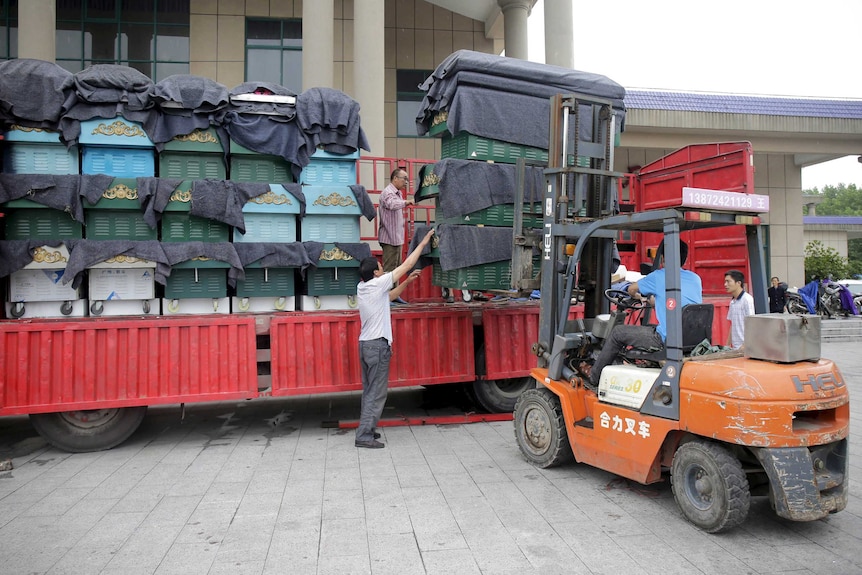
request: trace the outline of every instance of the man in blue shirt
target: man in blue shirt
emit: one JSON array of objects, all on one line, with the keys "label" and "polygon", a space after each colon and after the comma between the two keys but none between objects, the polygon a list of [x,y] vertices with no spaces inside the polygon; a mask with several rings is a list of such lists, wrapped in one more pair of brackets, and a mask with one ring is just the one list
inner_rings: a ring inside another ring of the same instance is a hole
[{"label": "man in blue shirt", "polygon": [[[603,345],[601,352],[592,368],[590,375],[590,382],[593,387],[598,387],[601,373],[605,366],[611,363],[623,349],[630,346],[642,349],[662,349],[667,335],[666,317],[665,270],[663,267],[645,276],[638,281],[629,285],[628,290],[630,295],[654,296],[654,308],[658,326],[620,325],[613,328],[610,335]],[[698,275],[689,270],[680,269],[681,287],[681,301],[677,304],[683,306],[693,303],[702,303],[702,282]],[[688,253],[688,245],[680,239],[679,245],[681,266],[685,263]]]}]

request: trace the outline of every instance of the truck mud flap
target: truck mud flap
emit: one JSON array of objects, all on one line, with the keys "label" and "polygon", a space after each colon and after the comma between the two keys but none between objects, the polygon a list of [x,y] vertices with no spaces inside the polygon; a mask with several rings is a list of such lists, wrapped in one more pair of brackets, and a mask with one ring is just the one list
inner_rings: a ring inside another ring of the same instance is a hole
[{"label": "truck mud flap", "polygon": [[848,466],[847,447],[847,440],[843,439],[830,444],[813,447],[783,448],[760,448],[753,450],[770,479],[772,504],[778,516],[795,521],[807,521],[816,520],[845,508],[848,500],[847,479]]}]

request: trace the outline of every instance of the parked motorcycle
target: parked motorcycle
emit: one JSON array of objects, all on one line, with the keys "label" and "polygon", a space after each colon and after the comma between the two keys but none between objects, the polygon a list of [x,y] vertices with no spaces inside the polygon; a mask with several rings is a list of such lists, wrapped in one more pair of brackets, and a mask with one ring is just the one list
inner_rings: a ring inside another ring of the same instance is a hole
[{"label": "parked motorcycle", "polygon": [[862,304],[862,296],[853,297],[852,293],[843,285],[828,279],[820,281],[815,280],[795,291],[789,290],[786,294],[786,308],[789,313],[800,314],[816,314],[828,317],[859,315]]}]

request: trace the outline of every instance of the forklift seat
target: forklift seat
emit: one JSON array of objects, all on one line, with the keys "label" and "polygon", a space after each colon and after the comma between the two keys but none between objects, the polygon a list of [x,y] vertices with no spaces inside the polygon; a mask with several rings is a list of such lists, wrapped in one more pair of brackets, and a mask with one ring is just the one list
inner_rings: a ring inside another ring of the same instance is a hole
[{"label": "forklift seat", "polygon": [[[683,355],[689,355],[694,348],[705,339],[712,341],[712,327],[714,312],[713,304],[702,304],[689,304],[682,308],[682,329],[683,337],[682,347]],[[664,361],[666,357],[666,348],[656,351],[632,348],[622,351],[621,355],[627,359],[636,360]]]}]

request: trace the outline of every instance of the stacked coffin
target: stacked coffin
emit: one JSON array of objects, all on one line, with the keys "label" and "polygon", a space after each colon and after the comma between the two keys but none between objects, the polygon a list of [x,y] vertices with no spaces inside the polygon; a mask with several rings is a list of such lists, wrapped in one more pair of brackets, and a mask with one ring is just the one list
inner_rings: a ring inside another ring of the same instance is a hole
[{"label": "stacked coffin", "polygon": [[[45,240],[45,245],[35,246],[31,260],[21,269],[10,274],[8,300],[5,304],[7,316],[19,318],[81,316],[86,314],[86,301],[81,299],[81,291],[61,282],[69,255],[68,246],[57,242],[82,238],[83,230],[81,222],[75,221],[68,213],[22,197],[5,203],[4,207],[8,213],[3,220],[6,240],[18,242]],[[70,175],[79,174],[78,148],[74,145],[67,149],[61,142],[59,133],[48,129],[12,124],[4,136],[5,146],[3,169],[5,174],[28,175]],[[9,188],[14,187],[13,180],[8,179]]]},{"label": "stacked coffin", "polygon": [[[286,125],[294,125],[296,96],[271,85],[247,84],[242,92],[235,90],[231,93],[232,113],[245,120],[232,131],[231,150],[231,180],[239,182],[256,182],[268,185],[269,192],[250,199],[242,208],[246,232],[234,228],[232,240],[236,243],[267,243],[292,244],[297,241],[297,221],[301,209],[302,195],[293,183],[295,179],[293,165],[277,153],[270,153],[244,128],[277,121]],[[232,308],[235,313],[261,311],[295,311],[296,267],[265,267],[259,260],[245,264],[245,278],[238,282]],[[238,140],[263,151],[259,152],[239,144]]]},{"label": "stacked coffin", "polygon": [[[441,137],[441,161],[423,170],[417,200],[435,197],[440,240],[438,248],[431,254],[440,256],[434,267],[434,284],[464,290],[510,289],[512,234],[507,235],[498,228],[511,227],[515,210],[524,211],[524,227],[534,227],[542,222],[539,201],[544,180],[538,168],[527,168],[523,206],[514,206],[516,175],[513,164],[522,158],[529,164],[546,164],[548,159],[550,97],[560,93],[578,93],[610,100],[621,127],[624,116],[624,88],[604,76],[461,49],[446,58],[420,87],[426,92],[417,119],[417,133]],[[592,117],[575,127],[582,137],[591,134]],[[588,167],[588,158],[572,158],[568,162]],[[466,240],[478,242],[480,249],[465,244]],[[468,225],[478,229],[457,229]]]},{"label": "stacked coffin", "polygon": [[[141,123],[118,116],[111,118],[94,118],[80,122],[80,143],[83,174],[102,174],[113,178],[95,203],[85,203],[86,238],[95,241],[112,241],[121,240],[131,242],[157,240],[157,231],[146,224],[138,202],[137,178],[155,176],[155,146],[143,129]],[[126,255],[106,254],[106,259],[90,266],[88,274],[88,288],[89,310],[91,315],[159,314],[160,308],[155,292],[155,262]]]},{"label": "stacked coffin", "polygon": [[[97,65],[73,75],[53,64],[31,60],[0,61],[0,124],[6,132],[0,188],[4,235],[0,243],[0,277],[11,277],[7,317],[59,317],[72,315],[185,314],[295,310],[298,294],[310,294],[310,308],[349,307],[348,297],[356,293],[358,261],[371,251],[359,243],[359,213],[373,218],[374,209],[363,187],[355,185],[358,148],[369,148],[359,124],[358,103],[334,89],[311,89],[298,96],[273,83],[245,83],[231,90],[203,77],[174,75],[156,84],[135,70],[123,66]],[[320,265],[326,269],[300,286],[300,273]],[[305,187],[310,195],[307,225],[300,231],[299,219],[306,215]],[[19,85],[39,87],[38,94],[21,95]],[[321,302],[318,296],[333,295],[344,301]]]}]

